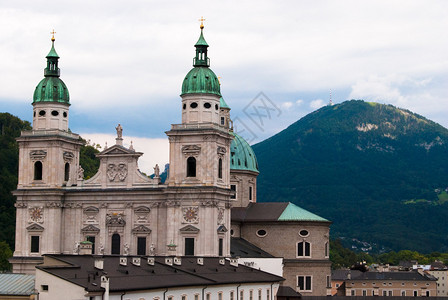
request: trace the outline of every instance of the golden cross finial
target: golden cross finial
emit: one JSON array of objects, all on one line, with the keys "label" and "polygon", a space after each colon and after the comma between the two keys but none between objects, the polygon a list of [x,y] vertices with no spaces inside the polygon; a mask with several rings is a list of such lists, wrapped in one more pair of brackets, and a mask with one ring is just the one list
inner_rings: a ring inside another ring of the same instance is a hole
[{"label": "golden cross finial", "polygon": [[203,21],[207,20],[203,18],[203,16],[201,16],[201,18],[198,20],[201,22],[200,29],[203,29],[204,28]]},{"label": "golden cross finial", "polygon": [[218,80],[220,86],[221,84],[221,76],[218,76]]},{"label": "golden cross finial", "polygon": [[49,33],[52,34],[52,37],[51,39],[54,43],[55,39],[54,35],[56,32],[54,30],[53,28],[52,32]]}]

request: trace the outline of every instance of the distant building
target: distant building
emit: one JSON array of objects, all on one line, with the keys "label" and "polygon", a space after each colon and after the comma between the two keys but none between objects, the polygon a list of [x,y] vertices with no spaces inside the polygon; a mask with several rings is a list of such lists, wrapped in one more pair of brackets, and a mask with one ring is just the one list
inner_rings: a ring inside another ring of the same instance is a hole
[{"label": "distant building", "polygon": [[437,296],[446,297],[448,296],[448,268],[441,262],[436,261],[432,265],[431,263],[431,267],[429,271],[427,271],[430,275],[434,276],[437,280]]},{"label": "distant building", "polygon": [[345,296],[385,296],[430,297],[437,296],[437,279],[430,275],[413,271],[414,272],[368,272],[362,273],[358,276],[345,280]]},{"label": "distant building", "polygon": [[362,273],[361,271],[357,270],[341,269],[337,269],[339,270],[333,270],[331,274],[331,296],[345,296],[345,281],[356,277],[361,275]]}]

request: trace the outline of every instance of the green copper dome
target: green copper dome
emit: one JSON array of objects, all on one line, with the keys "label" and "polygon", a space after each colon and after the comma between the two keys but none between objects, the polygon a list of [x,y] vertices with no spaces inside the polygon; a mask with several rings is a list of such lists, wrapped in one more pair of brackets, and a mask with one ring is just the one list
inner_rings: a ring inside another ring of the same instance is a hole
[{"label": "green copper dome", "polygon": [[210,64],[210,61],[207,55],[207,48],[209,47],[203,35],[203,27],[201,24],[201,33],[199,39],[195,45],[196,51],[196,55],[193,60],[193,64],[194,68],[187,74],[183,82],[182,87],[182,91],[181,95],[188,94],[202,93],[213,94],[220,96],[220,86],[219,81],[217,77],[213,71],[209,68]]},{"label": "green copper dome", "polygon": [[245,170],[254,172],[259,173],[257,161],[255,154],[253,150],[249,144],[241,137],[237,133],[231,132],[234,138],[231,143],[230,149],[231,155],[231,159],[230,170]]},{"label": "green copper dome", "polygon": [[221,108],[225,108],[230,109],[230,108],[227,104],[223,98],[222,96],[220,99],[220,106]]},{"label": "green copper dome", "polygon": [[212,70],[207,67],[195,67],[187,74],[183,82],[182,87],[182,94],[204,93],[215,94],[220,96],[220,85],[217,77]]},{"label": "green copper dome", "polygon": [[65,104],[70,105],[69,100],[69,93],[67,88],[64,82],[60,78],[60,70],[58,67],[58,61],[59,57],[54,47],[54,37],[52,40],[52,47],[48,55],[46,56],[47,60],[47,66],[44,71],[45,78],[40,81],[35,90],[33,98],[33,103],[46,102],[56,102]]}]

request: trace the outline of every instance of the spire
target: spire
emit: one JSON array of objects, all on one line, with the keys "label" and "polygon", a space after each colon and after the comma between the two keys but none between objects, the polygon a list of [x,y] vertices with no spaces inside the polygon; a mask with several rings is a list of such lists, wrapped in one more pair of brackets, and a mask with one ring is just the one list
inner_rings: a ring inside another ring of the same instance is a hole
[{"label": "spire", "polygon": [[47,77],[59,77],[60,75],[60,70],[58,67],[58,61],[59,57],[54,47],[55,38],[54,35],[56,33],[54,30],[50,33],[52,34],[51,42],[52,40],[52,46],[50,51],[46,57],[47,59],[47,66],[44,71],[44,76]]},{"label": "spire", "polygon": [[204,27],[203,22],[205,19],[202,17],[198,20],[202,22],[201,23],[200,27],[201,31],[200,37],[195,45],[196,51],[196,57],[194,58],[193,65],[194,67],[203,66],[208,67],[210,66],[209,59],[207,56],[207,49],[209,46],[205,40],[205,39],[203,35],[203,31]]}]

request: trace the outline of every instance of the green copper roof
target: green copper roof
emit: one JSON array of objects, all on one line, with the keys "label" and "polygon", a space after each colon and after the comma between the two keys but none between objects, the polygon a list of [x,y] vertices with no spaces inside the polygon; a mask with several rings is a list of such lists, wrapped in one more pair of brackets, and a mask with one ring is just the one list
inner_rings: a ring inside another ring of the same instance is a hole
[{"label": "green copper roof", "polygon": [[201,33],[199,38],[195,45],[195,47],[200,46],[204,46],[208,47],[209,46],[205,40],[204,36],[203,35],[203,29],[201,29]]},{"label": "green copper roof", "polygon": [[246,170],[255,172],[259,174],[258,166],[255,154],[253,150],[249,144],[241,137],[237,133],[231,132],[234,137],[231,143],[230,149],[231,153],[231,159],[230,170]]},{"label": "green copper roof", "polygon": [[186,76],[183,82],[182,87],[182,94],[203,93],[215,94],[220,96],[220,85],[217,77],[212,70],[207,67],[194,67]]},{"label": "green copper roof", "polygon": [[54,47],[54,41],[52,41],[52,47],[50,51],[46,57],[47,58],[51,58],[49,57],[55,58],[59,58],[59,57]]},{"label": "green copper roof", "polygon": [[56,77],[46,77],[40,81],[35,90],[33,98],[33,103],[42,102],[57,102],[62,103],[69,104],[69,93],[67,88],[64,82],[60,78]]},{"label": "green copper roof", "polygon": [[329,221],[325,219],[308,211],[297,206],[290,202],[278,219],[278,221],[325,221]]},{"label": "green copper roof", "polygon": [[220,99],[220,106],[221,108],[225,108],[230,109],[230,108],[224,100],[222,96]]},{"label": "green copper roof", "polygon": [[59,57],[54,47],[54,39],[52,39],[52,46],[50,51],[46,57],[47,59],[47,65],[44,71],[45,78],[40,81],[35,90],[33,98],[33,103],[44,102],[55,102],[67,104],[69,105],[69,93],[67,88],[64,82],[60,78],[60,70],[58,66],[58,61]]}]

